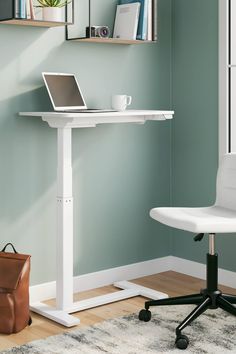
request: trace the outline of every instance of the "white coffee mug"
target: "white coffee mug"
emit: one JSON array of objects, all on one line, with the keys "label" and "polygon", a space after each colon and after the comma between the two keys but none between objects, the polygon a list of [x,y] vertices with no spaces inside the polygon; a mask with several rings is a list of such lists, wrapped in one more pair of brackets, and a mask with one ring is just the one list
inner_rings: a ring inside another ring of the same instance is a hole
[{"label": "white coffee mug", "polygon": [[127,106],[129,106],[130,105],[132,101],[132,97],[131,96],[123,95],[113,95],[112,98],[112,109],[119,111],[122,111],[126,110]]}]

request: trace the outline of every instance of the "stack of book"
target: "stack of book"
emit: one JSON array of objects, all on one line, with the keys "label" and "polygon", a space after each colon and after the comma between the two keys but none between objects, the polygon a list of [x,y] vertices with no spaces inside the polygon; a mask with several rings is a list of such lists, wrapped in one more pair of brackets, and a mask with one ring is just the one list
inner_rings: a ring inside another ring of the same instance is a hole
[{"label": "stack of book", "polygon": [[113,37],[118,38],[134,40],[144,40],[157,41],[157,0],[119,0],[117,7],[114,28]]},{"label": "stack of book", "polygon": [[35,14],[33,4],[33,0],[15,0],[15,16],[16,18],[25,19],[30,19],[34,20],[35,18]]}]

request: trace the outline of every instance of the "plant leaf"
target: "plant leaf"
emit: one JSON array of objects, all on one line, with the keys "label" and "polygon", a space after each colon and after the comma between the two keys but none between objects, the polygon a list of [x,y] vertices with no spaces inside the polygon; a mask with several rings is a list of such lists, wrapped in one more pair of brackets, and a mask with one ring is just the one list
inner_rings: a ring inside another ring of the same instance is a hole
[{"label": "plant leaf", "polygon": [[40,6],[37,7],[58,7],[60,8],[65,6],[69,4],[73,0],[37,0],[40,5]]}]

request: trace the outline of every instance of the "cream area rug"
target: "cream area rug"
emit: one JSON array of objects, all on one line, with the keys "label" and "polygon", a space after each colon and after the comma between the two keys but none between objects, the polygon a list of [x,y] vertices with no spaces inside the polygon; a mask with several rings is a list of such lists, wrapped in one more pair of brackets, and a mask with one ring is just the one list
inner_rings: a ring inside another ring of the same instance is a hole
[{"label": "cream area rug", "polygon": [[189,338],[190,343],[186,350],[180,350],[175,347],[175,329],[188,313],[192,310],[193,306],[172,306],[166,307],[152,308],[152,318],[150,322],[141,322],[138,318],[138,313],[105,321],[90,327],[79,329],[32,342],[25,345],[2,351],[1,354],[102,354],[106,353],[113,354],[170,354],[190,353],[199,354],[236,354],[236,317],[226,313],[219,309],[215,310],[208,310],[181,333],[186,334]]}]

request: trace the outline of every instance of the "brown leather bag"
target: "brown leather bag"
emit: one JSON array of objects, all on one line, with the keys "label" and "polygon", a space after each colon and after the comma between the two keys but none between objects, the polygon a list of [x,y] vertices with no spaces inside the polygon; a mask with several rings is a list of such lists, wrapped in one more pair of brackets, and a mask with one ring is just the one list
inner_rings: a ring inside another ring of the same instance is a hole
[{"label": "brown leather bag", "polygon": [[[0,333],[9,334],[18,332],[32,323],[29,310],[29,284],[30,262],[30,256],[17,253],[14,247],[11,243],[8,243],[0,253]],[[5,252],[6,248],[9,244],[13,247],[14,253]]]}]

